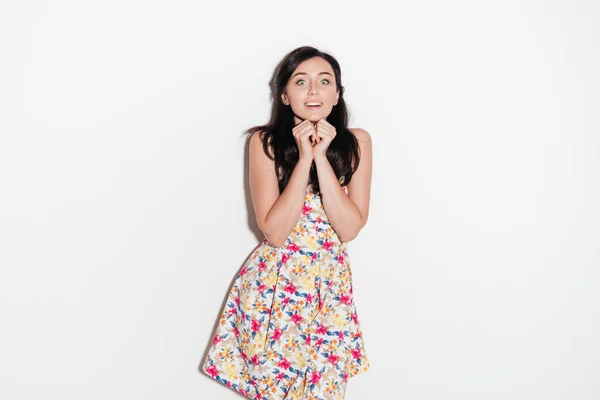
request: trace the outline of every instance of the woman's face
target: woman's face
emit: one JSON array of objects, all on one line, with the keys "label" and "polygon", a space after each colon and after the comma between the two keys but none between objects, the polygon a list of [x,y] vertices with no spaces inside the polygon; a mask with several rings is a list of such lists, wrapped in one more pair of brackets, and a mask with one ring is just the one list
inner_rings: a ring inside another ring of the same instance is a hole
[{"label": "woman's face", "polygon": [[301,63],[293,73],[285,88],[281,98],[284,104],[290,105],[294,115],[295,125],[307,119],[314,123],[321,119],[324,119],[331,113],[333,106],[337,104],[339,96],[337,85],[332,67],[327,61],[320,57],[314,57]]}]

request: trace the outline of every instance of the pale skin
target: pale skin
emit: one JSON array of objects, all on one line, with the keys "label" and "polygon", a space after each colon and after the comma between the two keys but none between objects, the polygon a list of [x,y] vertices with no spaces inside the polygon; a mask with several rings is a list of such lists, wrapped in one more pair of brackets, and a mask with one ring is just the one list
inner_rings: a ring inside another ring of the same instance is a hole
[{"label": "pale skin", "polygon": [[[279,247],[284,245],[287,238],[297,223],[304,203],[311,165],[315,161],[323,206],[329,221],[341,242],[346,243],[354,239],[367,221],[369,213],[370,192],[372,169],[372,152],[371,137],[366,130],[359,128],[349,128],[358,140],[361,158],[358,168],[347,187],[348,195],[344,192],[325,154],[329,145],[337,133],[335,128],[325,120],[339,99],[333,70],[327,60],[317,57],[302,62],[293,73],[281,97],[283,103],[290,106],[294,115],[295,125],[292,132],[299,150],[299,159],[283,192],[279,193],[277,177],[273,160],[269,159],[265,153],[258,132],[254,134],[250,140],[250,189],[258,226],[272,246]],[[322,103],[318,109],[310,109],[306,103]]]}]

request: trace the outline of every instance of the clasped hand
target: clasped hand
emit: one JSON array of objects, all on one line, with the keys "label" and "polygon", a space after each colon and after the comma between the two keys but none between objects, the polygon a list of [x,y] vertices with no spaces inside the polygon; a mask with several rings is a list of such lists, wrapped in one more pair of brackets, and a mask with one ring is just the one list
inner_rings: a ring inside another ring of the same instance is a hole
[{"label": "clasped hand", "polygon": [[324,119],[320,119],[314,126],[311,121],[307,119],[295,126],[292,130],[295,140],[299,150],[299,155],[300,159],[309,159],[311,160],[326,156],[326,151],[332,141],[336,135],[336,128]]}]

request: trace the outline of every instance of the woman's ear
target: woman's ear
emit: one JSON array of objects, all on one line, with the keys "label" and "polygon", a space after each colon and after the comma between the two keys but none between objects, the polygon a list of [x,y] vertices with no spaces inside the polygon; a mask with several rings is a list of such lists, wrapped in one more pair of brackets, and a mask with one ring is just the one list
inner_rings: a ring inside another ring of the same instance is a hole
[{"label": "woman's ear", "polygon": [[339,90],[336,94],[333,104],[333,105],[337,105],[339,98],[339,93],[340,95]]},{"label": "woman's ear", "polygon": [[286,105],[289,105],[289,103],[287,99],[287,97],[285,93],[282,93],[281,98],[282,102]]}]

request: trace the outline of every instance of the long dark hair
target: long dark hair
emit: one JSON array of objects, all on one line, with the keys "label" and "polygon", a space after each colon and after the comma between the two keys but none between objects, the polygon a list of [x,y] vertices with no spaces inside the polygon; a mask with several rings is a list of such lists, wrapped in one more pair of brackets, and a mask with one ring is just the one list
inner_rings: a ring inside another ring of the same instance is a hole
[{"label": "long dark hair", "polygon": [[[245,134],[250,136],[256,132],[261,132],[264,151],[270,159],[274,160],[276,172],[278,176],[280,193],[285,189],[299,157],[299,151],[292,133],[294,126],[294,116],[290,106],[285,105],[281,100],[281,96],[292,74],[301,62],[315,57],[321,57],[330,64],[334,72],[336,84],[339,91],[338,101],[326,119],[336,130],[336,135],[328,147],[326,155],[340,183],[345,186],[351,181],[351,177],[358,167],[360,159],[358,142],[356,138],[348,128],[349,113],[343,96],[344,90],[341,79],[341,67],[334,57],[313,47],[303,46],[288,53],[278,65],[270,82],[272,105],[270,121],[265,125],[255,126],[247,130]],[[320,191],[315,163],[313,162],[310,172],[309,183],[316,194]],[[273,154],[269,153],[271,147]]]}]

